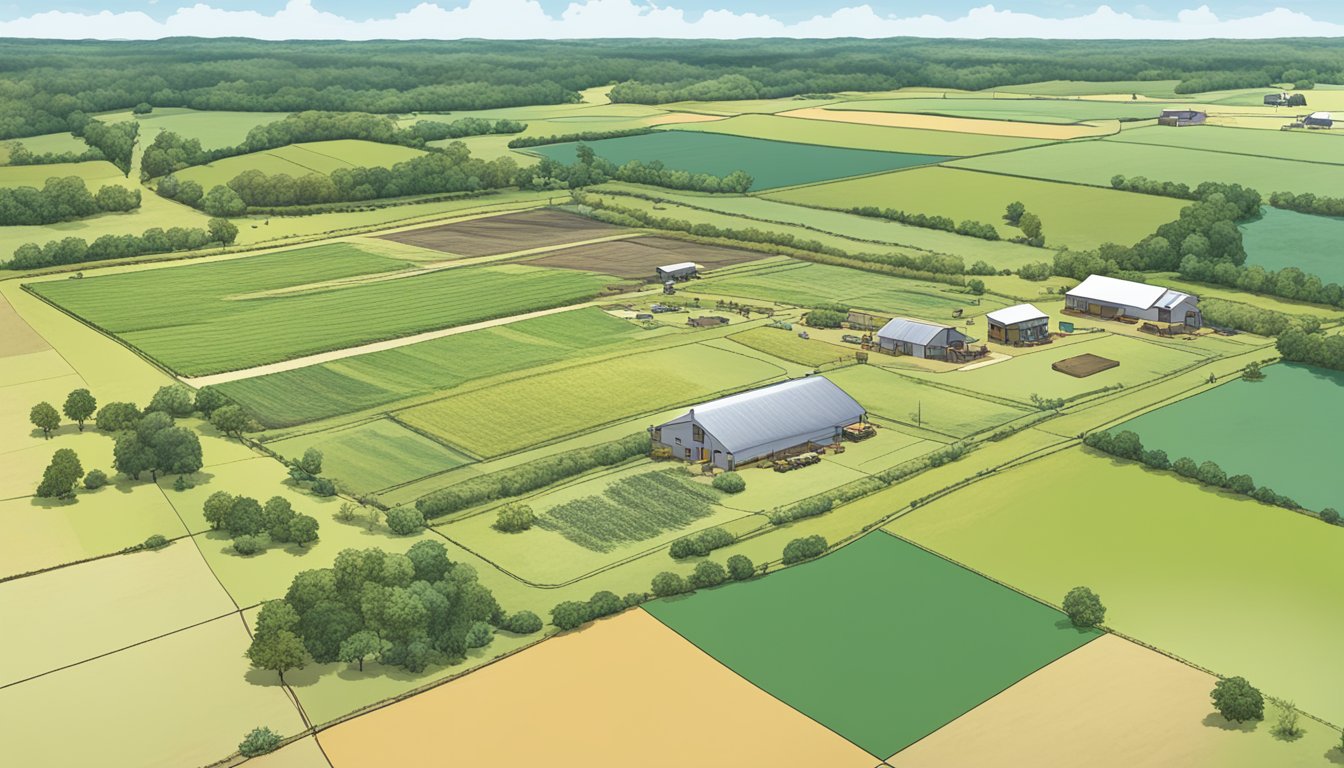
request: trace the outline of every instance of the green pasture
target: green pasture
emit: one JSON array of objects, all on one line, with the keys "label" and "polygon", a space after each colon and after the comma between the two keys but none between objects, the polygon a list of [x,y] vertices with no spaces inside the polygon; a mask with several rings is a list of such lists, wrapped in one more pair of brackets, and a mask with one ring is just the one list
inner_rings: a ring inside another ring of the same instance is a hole
[{"label": "green pasture", "polygon": [[1030,122],[1064,124],[1106,119],[1131,120],[1156,119],[1162,109],[1171,105],[1117,101],[1041,98],[906,98],[847,101],[827,106],[834,109],[853,109],[871,111],[902,112]]},{"label": "green pasture", "polygon": [[963,156],[1010,150],[1041,144],[1044,140],[839,122],[774,115],[751,114],[716,121],[678,124],[668,127],[675,130],[728,134],[761,139],[879,151],[950,156]]},{"label": "green pasture", "polygon": [[[0,690],[0,716],[6,724],[6,762],[36,768],[106,764],[110,761],[145,766],[205,765],[235,751],[242,736],[262,723],[287,736],[305,728],[298,712],[272,674],[253,671],[243,654],[251,640],[241,616],[231,615]],[[72,723],[78,723],[78,736],[71,736]]]},{"label": "green pasture", "polygon": [[426,341],[411,345],[218,385],[223,392],[243,406],[266,427],[287,426],[371,408],[414,395],[450,389],[470,381],[581,356],[584,352],[638,337],[642,333],[636,325],[589,307]]},{"label": "green pasture", "polygon": [[1033,595],[1057,604],[1074,585],[1087,585],[1098,593],[1107,608],[1106,625],[1220,675],[1244,675],[1268,695],[1292,700],[1304,710],[1337,723],[1344,715],[1336,677],[1327,671],[1338,668],[1337,644],[1302,639],[1339,637],[1344,630],[1344,613],[1338,611],[1339,562],[1344,561],[1344,529],[1328,527],[1311,517],[1205,488],[1175,476],[1075,448],[994,475],[916,510],[889,526],[894,532]]},{"label": "green pasture", "polygon": [[[1029,404],[1034,393],[1046,398],[1077,398],[1109,388],[1131,387],[1197,364],[1214,356],[1214,352],[1200,348],[1197,342],[1180,348],[1177,342],[1159,342],[1146,338],[1098,332],[1026,352],[1020,351],[1011,359],[971,369],[939,373],[911,371],[910,375],[946,385]],[[1120,366],[1083,378],[1078,378],[1053,370],[1051,365],[1057,361],[1087,353],[1119,361]]]},{"label": "green pasture", "polygon": [[[1051,247],[1094,248],[1105,242],[1131,244],[1152,233],[1159,225],[1176,219],[1188,202],[1169,198],[989,174],[973,174],[952,168],[929,167],[785,190],[771,194],[770,198],[784,202],[842,210],[869,206],[946,216],[958,222],[968,219],[994,225],[1002,238],[1021,237],[1021,231],[1003,220],[1005,206],[1017,200],[1041,218],[1046,245]],[[1049,251],[1040,251],[1039,261],[1049,261]]]},{"label": "green pasture", "polygon": [[[672,169],[724,176],[740,169],[752,176],[756,190],[807,183],[939,162],[947,158],[941,156],[826,147],[702,132],[670,130],[649,134],[586,143],[598,155],[618,165],[634,160],[647,164],[657,161]],[[533,152],[565,163],[574,162],[577,144],[566,143],[531,148]]]},{"label": "green pasture", "polygon": [[819,560],[758,579],[645,604],[649,613],[751,682],[883,760],[1047,664],[1096,637],[1097,632],[1072,629],[1062,614],[880,531],[870,534]]},{"label": "green pasture", "polygon": [[86,151],[90,148],[83,140],[69,132],[65,132],[11,139],[0,141],[0,159],[7,163],[11,147],[16,144],[22,144],[24,148],[35,154],[40,155],[50,153],[61,154],[73,152],[78,154]]},{"label": "green pasture", "polygon": [[297,459],[309,448],[316,448],[324,454],[322,475],[342,482],[353,489],[364,492],[375,491],[469,463],[469,458],[389,420],[381,419],[349,427],[300,436],[268,444],[269,448],[291,459]]},{"label": "green pasture", "polygon": [[19,166],[0,166],[0,187],[10,187],[29,186],[41,189],[47,179],[76,176],[82,179],[91,192],[96,192],[99,187],[110,184],[127,184],[126,178],[116,166],[109,162],[100,160],[75,163],[66,163]]},{"label": "green pasture", "polygon": [[834,363],[843,358],[848,358],[852,360],[857,347],[843,347],[817,339],[801,339],[794,331],[787,331],[779,328],[759,327],[734,334],[729,337],[734,342],[775,357],[808,366],[818,366],[830,363]]},{"label": "green pasture", "polygon": [[1335,245],[1344,240],[1344,219],[1332,217],[1311,215],[1265,206],[1261,217],[1240,227],[1249,265],[1257,265],[1271,271],[1292,267],[1317,276],[1324,282],[1344,283],[1344,258]]},{"label": "green pasture", "polygon": [[594,427],[774,380],[787,373],[783,367],[751,357],[700,344],[686,345],[563,369],[449,397],[397,413],[397,419],[479,456],[494,456],[519,450]]},{"label": "green pasture", "polygon": [[252,128],[284,119],[286,113],[278,112],[202,111],[186,108],[173,108],[157,107],[150,114],[131,117],[128,113],[120,116],[124,119],[135,119],[141,125],[140,134],[143,140],[152,141],[156,131],[170,131],[188,139],[197,139],[205,149],[216,149],[241,144]]},{"label": "green pasture", "polygon": [[[1238,183],[1255,188],[1266,195],[1276,191],[1311,192],[1320,195],[1337,195],[1344,184],[1344,166],[1329,165],[1223,153],[1217,154],[1180,148],[1102,139],[1049,145],[990,156],[951,161],[950,166],[1025,177],[1065,181],[1109,187],[1111,178],[1116,175],[1144,176],[1152,180],[1185,182],[1193,187],[1204,181]],[[1196,128],[1170,130],[1206,130]]]},{"label": "green pasture", "polygon": [[951,319],[954,309],[964,309],[969,316],[991,311],[999,305],[995,299],[983,297],[979,306],[974,306],[967,295],[953,293],[948,286],[938,286],[845,267],[797,261],[787,261],[777,265],[767,265],[755,270],[740,270],[717,277],[711,276],[695,283],[687,291],[808,307],[837,302],[859,308],[899,314],[910,314],[927,319]]},{"label": "green pasture", "polygon": [[1025,409],[983,399],[940,385],[954,382],[952,375],[929,376],[929,383],[870,365],[857,365],[826,373],[827,377],[859,401],[871,415],[885,420],[902,422],[958,438],[991,429],[1028,414]]},{"label": "green pasture", "polygon": [[1138,432],[1147,447],[1165,450],[1172,459],[1186,455],[1198,461],[1213,460],[1230,475],[1244,473],[1315,511],[1327,507],[1344,508],[1344,477],[1335,472],[1322,472],[1318,461],[1337,450],[1338,425],[1321,416],[1335,409],[1344,397],[1344,372],[1291,364],[1267,367],[1265,380],[1257,382],[1238,380],[1147,413],[1113,429]]},{"label": "green pasture", "polygon": [[813,240],[853,253],[899,253],[913,256],[922,250],[961,256],[968,265],[980,259],[1000,268],[1015,268],[1041,259],[1041,252],[1033,247],[1001,241],[987,241],[940,230],[910,226],[884,219],[860,216],[827,209],[790,204],[758,196],[712,195],[680,192],[628,184],[612,183],[597,187],[595,191],[630,192],[657,198],[658,204],[625,195],[611,200],[622,207],[634,207],[664,216],[737,229],[748,226],[793,235],[801,239]]},{"label": "green pasture", "polygon": [[510,265],[450,269],[394,279],[352,282],[285,293],[261,293],[400,268],[403,263],[364,252],[348,244],[334,244],[234,260],[162,268],[77,281],[52,281],[33,285],[37,293],[120,337],[181,374],[196,375],[243,368],[352,345],[574,303],[601,293],[612,280],[593,273]]},{"label": "green pasture", "polygon": [[998,86],[991,90],[996,92],[1013,93],[1057,97],[1069,97],[1129,93],[1151,98],[1197,98],[1189,96],[1180,96],[1173,91],[1179,80],[1129,81],[1084,81],[1057,80],[1017,85]]},{"label": "green pasture", "polygon": [[206,191],[217,185],[226,184],[244,171],[258,170],[268,175],[287,174],[296,178],[314,173],[327,175],[338,169],[358,167],[387,167],[423,155],[423,151],[404,146],[357,140],[336,140],[330,141],[297,143],[269,150],[221,159],[209,164],[185,169],[176,174],[179,179],[195,181]]},{"label": "green pasture", "polygon": [[[1344,148],[1335,143],[1329,132],[1311,131],[1268,131],[1256,129],[1215,126],[1205,126],[1192,130],[1174,130],[1166,126],[1151,126],[1127,131],[1121,136],[1107,139],[1116,142],[1147,144],[1191,150],[1283,159],[1315,164],[1344,165]],[[1263,195],[1281,189],[1261,189]],[[1217,158],[1205,158],[1216,163],[1222,161]],[[1298,191],[1288,186],[1281,191]]]}]

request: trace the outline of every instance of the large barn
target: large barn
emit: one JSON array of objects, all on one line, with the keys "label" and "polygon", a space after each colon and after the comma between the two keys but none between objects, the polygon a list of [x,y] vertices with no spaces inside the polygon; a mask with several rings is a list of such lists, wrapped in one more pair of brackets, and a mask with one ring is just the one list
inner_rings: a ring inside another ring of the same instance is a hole
[{"label": "large barn", "polygon": [[1191,328],[1202,328],[1202,317],[1197,305],[1198,297],[1161,287],[1098,275],[1091,275],[1066,294],[1066,307],[1076,311],[1107,318],[1125,317],[1170,324],[1183,324]]},{"label": "large barn", "polygon": [[949,349],[963,349],[969,339],[966,335],[954,327],[905,318],[894,318],[877,332],[878,348],[886,352],[905,354],[927,359],[947,359]]},{"label": "large barn", "polygon": [[651,429],[653,443],[671,449],[674,457],[728,469],[781,452],[814,444],[825,445],[839,441],[843,428],[864,421],[866,410],[837,385],[822,376],[809,376],[726,397],[696,406],[683,415]]},{"label": "large barn", "polygon": [[1035,343],[1049,338],[1049,317],[1032,304],[1025,303],[990,312],[986,316],[989,339],[1008,344]]}]

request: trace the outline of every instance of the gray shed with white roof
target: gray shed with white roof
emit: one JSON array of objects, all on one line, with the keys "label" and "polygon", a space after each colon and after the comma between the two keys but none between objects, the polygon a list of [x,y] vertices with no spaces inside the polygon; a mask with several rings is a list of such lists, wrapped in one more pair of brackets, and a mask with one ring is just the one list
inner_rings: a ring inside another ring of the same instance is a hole
[{"label": "gray shed with white roof", "polygon": [[890,321],[877,332],[878,347],[884,351],[911,355],[922,358],[945,359],[949,348],[964,348],[968,338],[965,334],[953,327],[900,317]]},{"label": "gray shed with white roof", "polygon": [[863,421],[867,411],[834,383],[821,375],[789,381],[700,404],[681,416],[651,429],[653,443],[671,448],[674,457],[690,461],[705,462],[727,469],[783,451],[811,444],[829,444],[838,441],[844,427]]},{"label": "gray shed with white roof", "polygon": [[1202,316],[1199,310],[1197,297],[1162,287],[1097,275],[1091,275],[1065,295],[1067,308],[1103,317],[1126,317],[1164,323],[1182,324],[1194,328],[1202,327]]},{"label": "gray shed with white roof", "polygon": [[690,262],[683,262],[661,266],[656,268],[656,275],[660,282],[687,280],[697,276],[699,267],[696,263]]}]

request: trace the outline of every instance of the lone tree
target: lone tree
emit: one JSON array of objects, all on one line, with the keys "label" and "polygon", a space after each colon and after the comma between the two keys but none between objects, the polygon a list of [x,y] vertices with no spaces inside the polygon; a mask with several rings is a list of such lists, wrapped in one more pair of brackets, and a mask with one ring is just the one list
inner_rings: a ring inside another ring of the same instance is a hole
[{"label": "lone tree", "polygon": [[1105,617],[1105,608],[1096,594],[1088,588],[1083,586],[1078,586],[1069,591],[1063,602],[1063,609],[1075,627],[1084,628],[1091,628],[1100,625]]},{"label": "lone tree", "polygon": [[246,654],[254,667],[277,672],[280,682],[284,683],[284,672],[303,668],[307,658],[307,651],[302,641],[295,633],[300,618],[292,607],[280,599],[265,603],[258,615],[255,634]]},{"label": "lone tree", "polygon": [[1035,213],[1027,212],[1020,217],[1019,226],[1025,236],[1031,240],[1035,241],[1039,240],[1043,242],[1043,232],[1041,220]]},{"label": "lone tree", "polygon": [[1211,694],[1212,702],[1220,714],[1229,721],[1240,722],[1251,720],[1262,720],[1264,716],[1264,698],[1260,691],[1254,687],[1243,677],[1238,676],[1219,680],[1215,685]]},{"label": "lone tree", "polygon": [[44,471],[43,478],[36,491],[35,495],[40,498],[73,499],[75,486],[84,473],[81,463],[73,450],[63,447],[55,452],[49,465]]},{"label": "lone tree", "polygon": [[89,390],[81,388],[73,390],[68,396],[63,406],[63,412],[65,416],[78,424],[79,431],[83,431],[85,421],[91,417],[96,410],[96,400]]},{"label": "lone tree", "polygon": [[381,653],[388,648],[390,644],[380,639],[376,633],[368,630],[361,630],[353,634],[340,644],[339,653],[339,660],[345,663],[357,663],[359,671],[363,671],[366,657],[373,656]]},{"label": "lone tree", "polygon": [[41,402],[30,409],[30,420],[32,424],[43,432],[45,438],[49,439],[51,432],[60,426],[60,415],[50,403]]},{"label": "lone tree", "polygon": [[323,464],[323,453],[319,450],[315,448],[307,448],[304,453],[297,463],[299,468],[310,475],[321,475]]},{"label": "lone tree", "polygon": [[1024,203],[1019,201],[1015,201],[1007,205],[1003,219],[1014,226],[1018,225],[1026,209]]}]

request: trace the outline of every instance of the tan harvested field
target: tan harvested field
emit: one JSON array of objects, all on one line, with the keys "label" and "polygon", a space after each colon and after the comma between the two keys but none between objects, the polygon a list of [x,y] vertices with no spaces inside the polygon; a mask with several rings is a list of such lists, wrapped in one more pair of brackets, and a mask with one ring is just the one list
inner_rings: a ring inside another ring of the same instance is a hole
[{"label": "tan harvested field", "polygon": [[651,126],[716,121],[725,119],[725,116],[694,113],[674,112],[649,118],[645,122]]},{"label": "tan harvested field", "polygon": [[455,681],[321,732],[318,738],[334,768],[394,765],[404,768],[446,765],[483,766],[534,763],[552,768],[600,766],[739,766],[873,768],[874,757],[745,681],[644,612],[637,609],[554,639]]},{"label": "tan harvested field", "polygon": [[46,351],[51,347],[14,309],[8,300],[0,295],[0,358]]},{"label": "tan harvested field", "polygon": [[1115,132],[1114,123],[1060,125],[918,114],[831,109],[818,107],[781,112],[780,116],[848,123],[952,132],[1054,140],[1066,140],[1091,136],[1106,135]]},{"label": "tan harvested field", "polygon": [[1338,734],[1313,721],[1305,721],[1306,736],[1291,742],[1277,739],[1270,733],[1275,715],[1267,708],[1266,721],[1238,726],[1222,719],[1213,709],[1208,696],[1217,678],[1116,636],[1108,634],[1068,654],[886,761],[893,768],[923,768],[927,766],[995,766],[999,768],[1034,768],[1038,766],[1088,766],[1092,768],[1240,768],[1318,766],[1331,764],[1330,746],[1339,741]]},{"label": "tan harvested field", "polygon": [[536,266],[594,271],[625,278],[654,278],[656,267],[686,261],[694,261],[706,270],[766,258],[769,254],[737,249],[704,245],[671,239],[654,237],[641,237],[579,246],[549,252],[527,262]]},{"label": "tan harvested field", "polygon": [[621,233],[621,228],[560,211],[542,209],[526,212],[485,218],[383,235],[385,239],[415,246],[468,257],[492,255],[578,242]]}]

